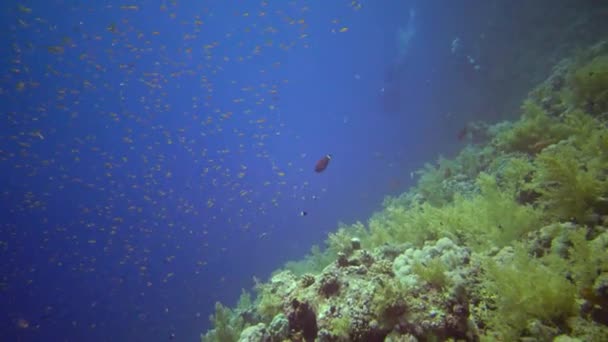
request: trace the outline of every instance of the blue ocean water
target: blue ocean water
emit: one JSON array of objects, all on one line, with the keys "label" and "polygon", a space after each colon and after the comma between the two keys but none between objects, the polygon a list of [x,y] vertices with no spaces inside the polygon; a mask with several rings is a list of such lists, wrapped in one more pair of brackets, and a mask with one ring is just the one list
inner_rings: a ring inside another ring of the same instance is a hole
[{"label": "blue ocean water", "polygon": [[[254,277],[265,279],[286,261],[300,258],[340,223],[364,220],[379,208],[385,195],[401,193],[416,182],[412,173],[441,154],[449,155],[463,146],[456,134],[468,122],[475,119],[494,121],[507,118],[542,70],[512,58],[531,48],[541,60],[544,49],[536,40],[520,42],[520,35],[533,26],[544,6],[522,9],[503,1],[356,1],[185,1],[137,2],[56,0],[2,2],[2,57],[0,146],[1,182],[0,207],[1,309],[0,336],[1,341],[193,341],[210,326],[208,318],[216,301],[233,304],[243,289],[251,289]],[[569,18],[563,10],[573,2],[565,1],[547,18],[549,27]],[[327,171],[314,173],[315,162],[327,154],[333,155]],[[512,72],[516,63],[526,64],[530,72],[525,75]]]}]

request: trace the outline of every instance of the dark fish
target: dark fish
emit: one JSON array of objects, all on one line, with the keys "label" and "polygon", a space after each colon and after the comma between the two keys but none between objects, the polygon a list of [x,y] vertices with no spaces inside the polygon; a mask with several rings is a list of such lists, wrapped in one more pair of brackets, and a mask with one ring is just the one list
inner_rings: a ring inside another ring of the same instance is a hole
[{"label": "dark fish", "polygon": [[315,166],[315,172],[319,173],[324,171],[327,167],[331,159],[331,155],[329,154],[327,154],[319,160],[318,161]]},{"label": "dark fish", "polygon": [[467,136],[468,132],[468,127],[465,126],[458,132],[457,137],[459,141],[463,141]]},{"label": "dark fish", "polygon": [[300,214],[300,216],[307,216],[308,213],[305,211],[301,211]]}]

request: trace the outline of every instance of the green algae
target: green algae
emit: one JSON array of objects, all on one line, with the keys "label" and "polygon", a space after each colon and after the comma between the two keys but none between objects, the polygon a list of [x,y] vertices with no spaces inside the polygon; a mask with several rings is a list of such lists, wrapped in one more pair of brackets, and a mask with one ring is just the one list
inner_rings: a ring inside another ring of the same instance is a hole
[{"label": "green algae", "polygon": [[495,307],[485,319],[490,328],[489,334],[501,340],[516,340],[527,327],[529,321],[537,319],[546,324],[562,323],[575,313],[575,286],[563,275],[544,263],[539,259],[530,258],[524,248],[517,247],[510,261],[501,264],[488,260],[484,268],[487,276],[484,285],[490,295],[485,299]]},{"label": "green algae", "polygon": [[522,116],[520,120],[514,123],[512,127],[499,133],[496,137],[494,142],[500,151],[511,152],[521,152],[535,154],[539,152],[544,148],[565,138],[571,134],[571,128],[566,124],[556,118],[550,117],[546,111],[538,104],[530,100],[526,100],[522,106]]},{"label": "green algae", "polygon": [[215,306],[215,314],[210,317],[212,323],[214,328],[201,336],[201,342],[215,342],[219,341],[226,342],[233,342],[238,341],[240,334],[244,327],[244,323],[241,317],[233,312],[230,308],[225,307],[221,303],[217,302]]},{"label": "green algae", "polygon": [[449,285],[449,277],[446,275],[447,269],[446,265],[442,262],[440,258],[436,257],[425,263],[418,261],[414,264],[412,268],[412,272],[418,276],[423,281],[433,287],[438,289],[442,289]]},{"label": "green algae", "polygon": [[600,113],[608,111],[608,55],[601,55],[592,59],[574,71],[571,76],[572,89],[575,97],[574,99],[577,105],[588,110],[593,113]]}]

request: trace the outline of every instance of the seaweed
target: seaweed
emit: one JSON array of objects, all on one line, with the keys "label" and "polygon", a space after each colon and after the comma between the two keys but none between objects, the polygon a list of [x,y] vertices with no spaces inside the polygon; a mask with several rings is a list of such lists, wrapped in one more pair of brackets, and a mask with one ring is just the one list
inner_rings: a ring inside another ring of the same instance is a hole
[{"label": "seaweed", "polygon": [[442,228],[439,224],[440,218],[439,213],[443,212],[441,208],[437,208],[426,202],[421,204],[417,203],[413,204],[409,209],[401,206],[390,206],[385,208],[382,212],[374,214],[369,221],[369,235],[363,239],[368,246],[375,247],[388,243],[394,244],[405,243],[410,243],[418,246],[422,245],[424,241],[437,239]]},{"label": "seaweed", "polygon": [[567,318],[575,314],[575,302],[576,288],[566,277],[556,270],[546,265],[538,259],[530,258],[522,246],[517,246],[512,260],[501,264],[489,259],[485,264],[486,277],[483,284],[486,292],[487,302],[492,303],[493,310],[485,311],[484,321],[488,324],[489,330],[486,334],[493,335],[501,340],[517,340],[526,328],[529,320],[537,319],[546,325],[564,328]]},{"label": "seaweed", "polygon": [[[313,245],[309,254],[306,255],[304,259],[296,261],[289,261],[284,264],[284,269],[291,271],[296,275],[303,275],[309,273],[315,274],[319,273],[332,262],[335,260],[336,256],[332,251],[327,250],[323,250],[317,245]],[[279,269],[276,273],[283,271]]]},{"label": "seaweed", "polygon": [[375,291],[370,306],[378,320],[379,324],[389,327],[393,325],[396,320],[407,312],[407,306],[406,297],[407,291],[400,281],[384,281]]},{"label": "seaweed", "polygon": [[401,243],[408,242],[420,247],[425,241],[435,240],[441,237],[448,237],[459,244],[465,244],[478,249],[488,249],[494,246],[503,246],[531,231],[540,227],[543,221],[541,212],[529,205],[517,203],[515,186],[503,187],[498,186],[495,176],[482,172],[477,179],[478,193],[468,197],[457,193],[452,202],[441,207],[435,207],[427,203],[415,204],[408,208],[397,206],[388,206],[383,212],[373,215],[369,223],[370,233],[366,239],[369,246],[378,246],[384,243]]},{"label": "seaweed", "polygon": [[239,311],[244,311],[249,309],[252,305],[251,295],[247,290],[243,289],[242,288],[241,293],[241,294],[237,303],[236,310]]},{"label": "seaweed", "polygon": [[423,169],[416,172],[420,177],[416,186],[416,190],[431,205],[439,207],[451,201],[453,197],[453,192],[444,184],[444,180],[450,177],[456,168],[457,164],[453,161],[440,157],[435,168],[432,164],[426,163]]},{"label": "seaweed", "polygon": [[349,254],[353,252],[352,239],[355,238],[359,238],[365,236],[367,232],[364,225],[359,222],[349,226],[339,222],[337,231],[333,233],[329,233],[329,235],[325,243],[326,243],[328,252],[334,254],[332,255],[337,255],[337,253],[344,253]]},{"label": "seaweed", "polygon": [[352,320],[349,315],[343,314],[342,316],[335,318],[331,320],[329,332],[335,337],[348,338],[350,329],[352,322]]},{"label": "seaweed", "polygon": [[257,311],[261,317],[263,322],[269,323],[276,315],[282,312],[283,308],[283,301],[281,297],[277,294],[272,291],[271,287],[267,284],[257,284],[256,289],[257,293],[256,302]]},{"label": "seaweed", "polygon": [[540,195],[538,202],[542,205],[547,215],[552,219],[584,221],[587,215],[591,213],[592,208],[605,187],[605,181],[600,180],[601,171],[592,167],[579,158],[579,151],[569,144],[560,144],[544,151],[536,159],[536,171],[533,178],[533,187]]},{"label": "seaweed", "polygon": [[522,106],[522,118],[514,124],[511,129],[507,129],[499,132],[494,140],[494,144],[502,151],[509,152],[522,152],[530,154],[534,154],[538,153],[548,146],[568,137],[571,133],[570,127],[556,118],[550,117],[544,109],[536,103],[530,100],[526,100]]},{"label": "seaweed", "polygon": [[419,278],[432,287],[440,290],[444,288],[449,285],[450,280],[446,274],[447,269],[445,264],[441,260],[439,257],[436,257],[423,264],[423,263],[419,261],[414,263],[412,266],[412,272],[416,274]]},{"label": "seaweed", "polygon": [[608,111],[608,55],[599,55],[589,61],[572,72],[571,77],[572,88],[576,105],[588,111],[592,114],[600,114]]},{"label": "seaweed", "polygon": [[215,315],[211,315],[210,318],[214,328],[208,331],[205,335],[201,335],[201,342],[234,342],[238,340],[241,332],[244,327],[244,322],[241,317],[233,312],[230,308],[223,306],[220,302],[216,302],[215,307]]}]

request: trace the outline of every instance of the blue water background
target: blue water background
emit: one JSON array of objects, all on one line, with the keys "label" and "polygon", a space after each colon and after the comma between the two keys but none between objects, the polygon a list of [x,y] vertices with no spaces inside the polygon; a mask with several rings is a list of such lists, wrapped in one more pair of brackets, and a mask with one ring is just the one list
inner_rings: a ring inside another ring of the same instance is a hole
[{"label": "blue water background", "polygon": [[[1,6],[2,93],[0,230],[1,234],[0,340],[8,341],[137,341],[194,340],[210,326],[208,318],[217,300],[233,306],[243,288],[251,289],[254,276],[263,280],[285,261],[299,259],[341,223],[364,222],[380,206],[385,195],[397,195],[416,182],[411,173],[441,155],[450,156],[465,145],[455,137],[466,123],[475,119],[495,121],[516,115],[513,99],[525,95],[526,87],[506,87],[513,84],[532,84],[532,78],[495,71],[513,54],[510,44],[520,30],[509,24],[519,14],[507,4],[490,1],[439,2],[393,1],[196,1],[133,2],[42,1],[4,2]],[[328,169],[319,175],[313,171],[316,161],[327,154],[333,155]],[[406,46],[398,46],[398,31],[416,29]],[[410,23],[410,12],[415,10],[415,24]],[[462,44],[452,52],[455,38]]]}]

